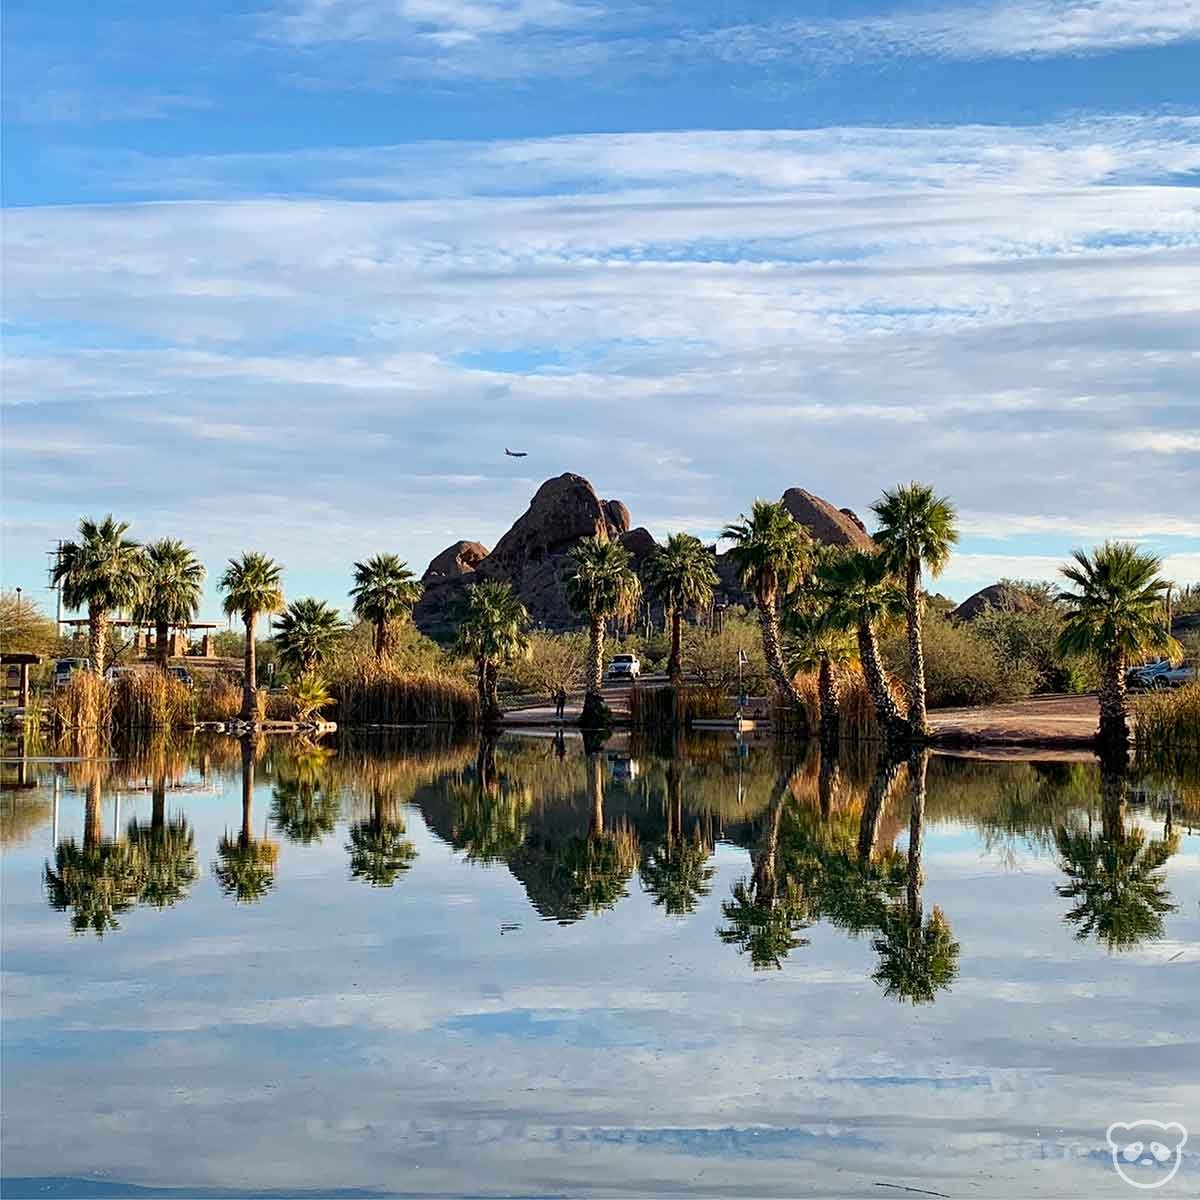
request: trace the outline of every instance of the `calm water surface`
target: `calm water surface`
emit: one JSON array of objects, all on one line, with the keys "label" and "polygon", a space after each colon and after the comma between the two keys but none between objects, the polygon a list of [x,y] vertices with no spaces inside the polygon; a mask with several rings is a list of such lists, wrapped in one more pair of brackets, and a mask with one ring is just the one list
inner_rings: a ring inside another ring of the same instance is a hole
[{"label": "calm water surface", "polygon": [[1094,763],[989,762],[940,756],[891,768],[866,758],[795,761],[716,737],[663,756],[616,738],[589,757],[580,742],[507,736],[489,748],[413,736],[326,746],[218,741],[142,749],[116,761],[6,763],[3,809],[3,1159],[4,1195],[129,1195],[133,1187],[198,1194],[658,1195],[902,1196],[1135,1195],[1114,1172],[1104,1133],[1113,1120],[1191,1121],[1193,1145],[1162,1197],[1200,1193],[1200,776],[1193,770],[1103,778]]}]

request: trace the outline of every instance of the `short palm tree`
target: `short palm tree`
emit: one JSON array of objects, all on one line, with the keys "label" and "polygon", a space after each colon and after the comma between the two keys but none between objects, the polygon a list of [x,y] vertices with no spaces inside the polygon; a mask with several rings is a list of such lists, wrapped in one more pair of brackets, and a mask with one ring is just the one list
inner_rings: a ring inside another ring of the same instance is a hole
[{"label": "short palm tree", "polygon": [[472,657],[476,666],[481,717],[485,725],[495,725],[504,717],[498,698],[498,670],[527,655],[529,646],[528,629],[530,615],[507,582],[485,581],[470,588],[459,613],[458,643],[461,650]]},{"label": "short palm tree", "polygon": [[1075,550],[1072,563],[1060,568],[1061,574],[1075,586],[1075,591],[1061,593],[1066,613],[1058,645],[1061,655],[1091,655],[1100,660],[1101,672],[1099,739],[1104,747],[1125,750],[1129,737],[1129,709],[1125,678],[1127,664],[1137,657],[1157,653],[1177,656],[1181,647],[1170,635],[1165,624],[1165,594],[1169,585],[1159,574],[1162,560],[1130,543],[1109,541],[1090,552]]},{"label": "short palm tree", "polygon": [[274,638],[281,663],[297,675],[307,675],[317,670],[328,661],[345,635],[346,627],[337,610],[323,601],[310,597],[305,597],[291,602],[274,623]]},{"label": "short palm tree", "polygon": [[896,702],[881,658],[876,632],[876,622],[897,616],[905,610],[905,596],[896,584],[887,562],[882,556],[857,550],[828,560],[819,567],[819,585],[828,600],[830,619],[845,628],[855,630],[859,660],[882,734],[888,741],[903,741],[909,737],[909,727]]},{"label": "short palm tree", "polygon": [[177,539],[162,539],[146,545],[144,553],[146,562],[145,586],[136,611],[138,620],[154,624],[156,657],[161,668],[166,671],[169,657],[169,636],[171,629],[185,626],[196,617],[200,608],[206,571],[191,549]]},{"label": "short palm tree", "polygon": [[571,608],[588,622],[589,642],[585,700],[580,724],[595,726],[607,724],[609,715],[602,697],[604,632],[606,620],[630,615],[635,609],[641,593],[641,583],[633,568],[632,557],[627,549],[618,542],[595,537],[584,538],[569,554],[573,570],[566,582],[566,597]]},{"label": "short palm tree", "polygon": [[921,584],[923,567],[933,577],[939,575],[948,562],[952,548],[957,543],[956,511],[948,499],[937,496],[930,486],[913,482],[888,491],[871,507],[881,524],[874,537],[891,568],[905,579],[906,613],[910,675],[908,718],[911,736],[923,740],[928,734],[922,624],[924,597]]},{"label": "short palm tree", "polygon": [[146,570],[145,559],[139,544],[126,536],[128,523],[115,521],[111,514],[99,521],[86,517],[80,520],[78,541],[63,542],[52,573],[53,584],[60,586],[63,603],[71,610],[87,609],[89,625],[89,655],[93,670],[101,674],[104,669],[109,614],[116,610],[135,608],[142,597]]},{"label": "short palm tree", "polygon": [[732,541],[731,553],[742,580],[754,599],[759,618],[766,663],[780,696],[802,713],[803,703],[783,660],[780,630],[780,607],[782,600],[802,582],[809,559],[811,539],[782,502],[756,500],[749,515],[723,529],[722,537]]},{"label": "short palm tree", "polygon": [[665,546],[658,547],[650,557],[647,566],[649,591],[662,604],[671,621],[671,647],[668,662],[668,677],[677,686],[682,676],[681,648],[683,615],[686,609],[706,608],[712,601],[714,588],[719,581],[714,565],[713,555],[697,537],[687,533],[677,533],[669,536]]},{"label": "short palm tree", "polygon": [[387,650],[388,631],[392,624],[409,615],[422,596],[423,586],[400,557],[391,553],[381,553],[363,562],[354,563],[353,612],[362,620],[371,623],[374,628],[374,649],[377,658],[382,658]]},{"label": "short palm tree", "polygon": [[241,615],[245,629],[245,639],[242,720],[253,721],[256,714],[256,695],[257,687],[255,630],[259,615],[279,613],[285,604],[282,586],[282,567],[268,556],[255,552],[247,552],[237,559],[231,559],[218,585],[225,594],[223,605],[226,615]]}]

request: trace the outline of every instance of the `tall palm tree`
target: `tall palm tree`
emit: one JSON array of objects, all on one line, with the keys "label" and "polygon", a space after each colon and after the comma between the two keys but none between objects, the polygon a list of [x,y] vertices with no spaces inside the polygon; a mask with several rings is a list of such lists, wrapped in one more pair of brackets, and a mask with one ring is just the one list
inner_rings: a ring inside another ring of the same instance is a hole
[{"label": "tall palm tree", "polygon": [[871,508],[881,523],[874,537],[891,568],[904,577],[910,674],[910,691],[908,717],[911,736],[921,740],[928,736],[922,624],[924,597],[921,584],[923,567],[935,578],[943,570],[958,539],[955,509],[947,498],[937,496],[929,485],[913,482],[887,491]]},{"label": "tall palm tree", "polygon": [[285,602],[282,586],[282,567],[268,556],[255,552],[247,552],[237,559],[231,559],[218,585],[225,594],[223,609],[228,616],[241,615],[245,629],[244,675],[242,720],[253,721],[256,714],[256,693],[257,689],[255,632],[259,614],[275,614],[283,609]]},{"label": "tall palm tree", "polygon": [[290,603],[274,623],[274,638],[281,663],[298,675],[308,675],[320,668],[331,656],[346,633],[346,628],[337,609],[318,599],[306,597]]},{"label": "tall palm tree", "polygon": [[101,674],[104,670],[109,614],[115,610],[133,609],[142,597],[145,575],[145,559],[139,543],[125,536],[129,526],[127,522],[118,522],[110,514],[101,521],[86,517],[80,520],[78,541],[63,542],[52,573],[53,584],[60,586],[63,603],[71,610],[87,609],[89,625],[89,655],[93,670]]},{"label": "tall palm tree", "polygon": [[932,1003],[939,991],[948,988],[957,976],[960,947],[942,910],[935,906],[927,920],[923,916],[921,891],[923,882],[921,863],[922,832],[926,797],[926,778],[928,751],[914,752],[909,761],[911,805],[905,902],[888,906],[880,925],[879,935],[872,945],[881,958],[873,977],[888,996],[896,996],[913,1004]]},{"label": "tall palm tree", "polygon": [[909,727],[896,702],[881,658],[875,628],[878,621],[899,615],[905,608],[904,595],[896,585],[887,562],[879,555],[857,551],[827,561],[819,568],[819,583],[830,603],[831,619],[856,633],[859,660],[882,734],[887,741],[903,741],[909,737]]},{"label": "tall palm tree", "polygon": [[759,618],[765,658],[769,672],[781,697],[803,714],[803,702],[784,663],[780,632],[780,602],[801,583],[809,560],[811,539],[782,502],[755,500],[749,518],[744,514],[723,530],[722,537],[733,542],[731,554],[744,584],[753,596]]},{"label": "tall palm tree", "polygon": [[224,834],[218,844],[218,858],[212,868],[215,879],[222,890],[240,902],[252,903],[262,898],[274,883],[279,850],[278,843],[272,840],[254,838],[252,826],[252,808],[256,761],[261,744],[244,737],[241,742],[242,817],[240,830],[236,837]]},{"label": "tall palm tree", "polygon": [[376,658],[382,658],[386,652],[389,626],[410,614],[422,595],[423,585],[413,574],[405,562],[394,553],[381,553],[363,562],[354,563],[353,611],[359,618],[372,624],[375,630],[374,647]]},{"label": "tall palm tree", "polygon": [[481,717],[485,725],[496,725],[504,714],[498,698],[498,673],[500,668],[520,659],[528,653],[529,612],[513,592],[510,583],[486,580],[470,588],[460,611],[458,633],[459,648],[475,660]]},{"label": "tall palm tree", "polygon": [[602,697],[604,628],[606,620],[630,615],[635,610],[641,591],[640,581],[633,568],[632,557],[628,550],[618,542],[591,536],[583,540],[569,552],[573,571],[566,582],[566,597],[571,608],[589,623],[589,646],[585,700],[581,716],[581,725],[596,726],[608,724],[608,713]]},{"label": "tall palm tree", "polygon": [[169,634],[171,629],[185,626],[196,617],[200,608],[206,571],[191,549],[179,540],[167,538],[150,543],[145,548],[146,572],[144,589],[136,610],[138,620],[154,624],[156,657],[161,668],[166,671],[169,657]]},{"label": "tall palm tree", "polygon": [[1099,738],[1103,746],[1124,752],[1129,740],[1129,708],[1125,681],[1126,665],[1134,658],[1155,653],[1177,656],[1181,649],[1164,626],[1165,596],[1169,583],[1159,575],[1162,560],[1130,543],[1109,541],[1091,551],[1075,550],[1072,563],[1061,567],[1060,572],[1077,590],[1061,593],[1066,612],[1058,646],[1060,654],[1092,655],[1100,660],[1101,673]]},{"label": "tall palm tree", "polygon": [[681,648],[683,615],[687,608],[706,608],[712,601],[714,588],[719,581],[715,568],[712,554],[699,539],[687,532],[669,535],[665,546],[657,547],[650,557],[647,566],[649,591],[662,604],[671,621],[671,645],[667,672],[672,684],[678,685],[682,676]]}]

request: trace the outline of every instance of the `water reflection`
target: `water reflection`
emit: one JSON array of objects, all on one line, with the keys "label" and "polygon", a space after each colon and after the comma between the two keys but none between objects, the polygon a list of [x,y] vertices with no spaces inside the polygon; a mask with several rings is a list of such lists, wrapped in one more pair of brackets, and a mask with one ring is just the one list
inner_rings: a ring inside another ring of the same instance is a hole
[{"label": "water reflection", "polygon": [[240,744],[241,768],[241,827],[235,838],[225,832],[217,845],[217,859],[212,866],[213,875],[222,891],[240,903],[251,903],[261,899],[273,887],[279,854],[279,844],[265,836],[256,839],[253,832],[253,798],[256,766],[266,750],[263,739],[246,738]]}]

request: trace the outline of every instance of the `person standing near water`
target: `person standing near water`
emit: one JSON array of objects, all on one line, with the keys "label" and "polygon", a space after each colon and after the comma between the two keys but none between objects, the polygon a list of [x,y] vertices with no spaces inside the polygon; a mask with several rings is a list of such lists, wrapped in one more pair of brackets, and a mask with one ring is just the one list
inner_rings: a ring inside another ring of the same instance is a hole
[{"label": "person standing near water", "polygon": [[564,687],[561,683],[555,695],[556,719],[561,720],[564,718],[565,706],[567,699],[567,695]]}]

